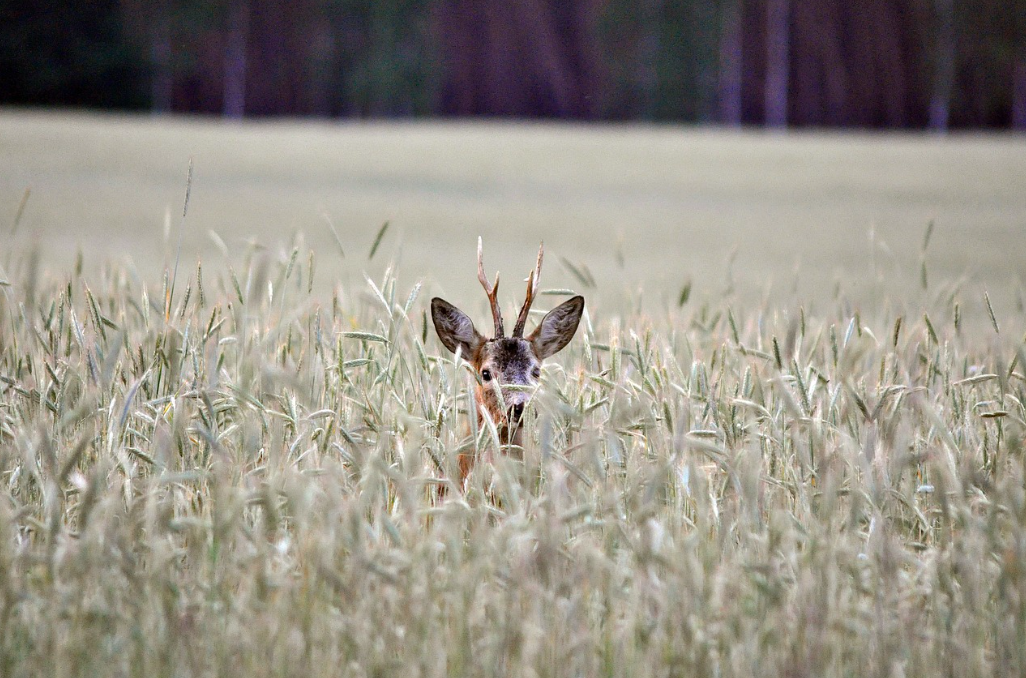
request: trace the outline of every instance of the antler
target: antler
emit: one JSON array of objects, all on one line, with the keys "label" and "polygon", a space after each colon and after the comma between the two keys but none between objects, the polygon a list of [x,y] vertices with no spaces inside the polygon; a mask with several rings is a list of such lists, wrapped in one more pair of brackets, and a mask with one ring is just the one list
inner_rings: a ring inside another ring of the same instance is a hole
[{"label": "antler", "polygon": [[504,330],[500,307],[497,298],[497,293],[499,282],[499,275],[497,271],[494,284],[490,286],[484,271],[483,258],[483,247],[481,238],[479,235],[478,248],[478,276],[489,300],[493,317],[495,336],[497,338],[504,336]]},{"label": "antler", "polygon": [[535,269],[531,272],[527,280],[527,288],[525,300],[520,312],[513,331],[513,337],[522,337],[531,306],[539,284],[540,274],[543,258],[543,243],[541,243],[539,248],[537,260]]}]

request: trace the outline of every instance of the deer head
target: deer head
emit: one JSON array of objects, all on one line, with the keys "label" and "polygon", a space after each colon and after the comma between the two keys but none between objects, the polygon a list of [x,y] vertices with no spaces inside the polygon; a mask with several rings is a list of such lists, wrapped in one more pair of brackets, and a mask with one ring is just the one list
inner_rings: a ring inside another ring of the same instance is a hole
[{"label": "deer head", "polygon": [[[490,302],[494,325],[494,337],[487,338],[478,331],[469,317],[453,305],[438,297],[431,300],[432,318],[437,333],[444,346],[455,354],[458,350],[472,366],[478,376],[476,388],[477,415],[480,423],[486,413],[498,427],[503,443],[520,445],[519,424],[525,408],[539,379],[541,361],[566,347],[575,334],[584,308],[584,297],[575,296],[548,312],[537,327],[525,338],[524,331],[529,312],[537,292],[543,256],[543,245],[539,249],[536,266],[527,279],[526,295],[511,336],[506,338],[497,296],[499,277],[490,286],[484,271],[481,239],[478,241],[478,276]],[[461,461],[461,473],[466,470]]]}]

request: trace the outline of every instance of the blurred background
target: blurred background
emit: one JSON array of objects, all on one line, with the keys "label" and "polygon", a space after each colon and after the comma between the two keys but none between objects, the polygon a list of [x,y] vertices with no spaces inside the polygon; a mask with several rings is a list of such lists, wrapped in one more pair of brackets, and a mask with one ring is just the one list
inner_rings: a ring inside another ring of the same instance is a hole
[{"label": "blurred background", "polygon": [[0,0],[0,104],[200,113],[230,117],[303,116],[326,118],[486,117],[660,121],[777,127],[916,128],[1026,128],[1026,0],[330,0]]}]

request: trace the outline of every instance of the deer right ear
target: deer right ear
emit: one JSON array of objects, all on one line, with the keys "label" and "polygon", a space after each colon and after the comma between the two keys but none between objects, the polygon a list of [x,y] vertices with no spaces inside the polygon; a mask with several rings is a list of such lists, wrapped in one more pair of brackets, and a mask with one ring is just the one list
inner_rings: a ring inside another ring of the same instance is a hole
[{"label": "deer right ear", "polygon": [[535,353],[540,360],[548,357],[563,349],[571,340],[575,334],[582,316],[585,304],[584,298],[578,295],[561,304],[547,313],[541,322],[531,335],[527,338],[534,348]]},{"label": "deer right ear", "polygon": [[445,347],[454,354],[460,348],[464,359],[469,361],[484,339],[476,330],[471,320],[467,315],[451,304],[437,297],[432,299],[431,305],[432,319],[437,335]]}]

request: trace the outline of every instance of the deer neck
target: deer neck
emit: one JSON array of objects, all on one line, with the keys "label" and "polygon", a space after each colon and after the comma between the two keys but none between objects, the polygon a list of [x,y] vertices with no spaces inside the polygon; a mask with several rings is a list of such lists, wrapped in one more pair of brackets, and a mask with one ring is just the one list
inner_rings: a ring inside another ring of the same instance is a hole
[{"label": "deer neck", "polygon": [[[523,421],[518,426],[512,427],[504,419],[501,423],[494,415],[491,419],[495,422],[500,444],[503,446],[511,446],[522,447],[523,431]],[[479,404],[477,410],[477,418],[478,428],[484,426],[486,419],[484,406]],[[480,394],[477,402],[481,403]]]}]

